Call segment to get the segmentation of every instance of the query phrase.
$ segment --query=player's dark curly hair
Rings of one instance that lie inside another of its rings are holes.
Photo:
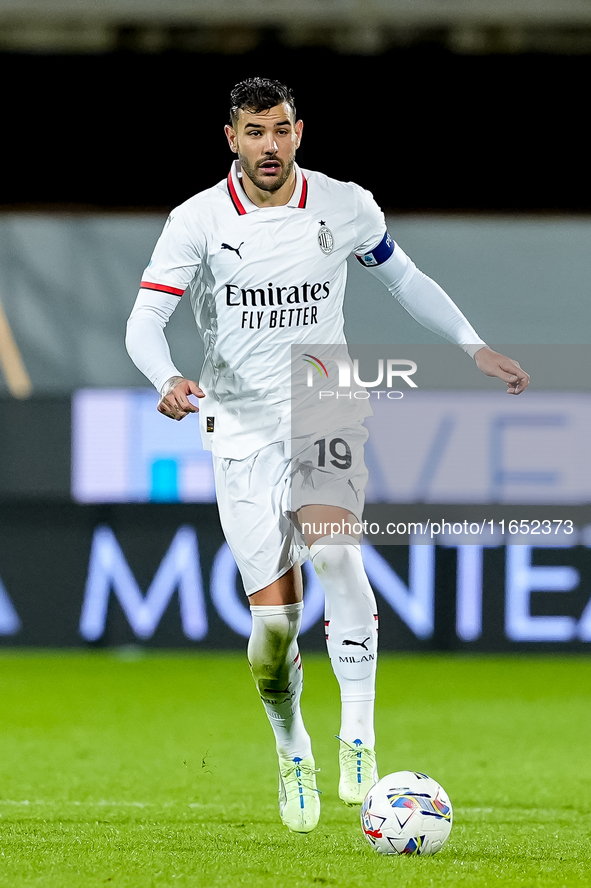
[[[239,109],[247,110],[257,113],[271,108],[279,104],[286,103],[291,106],[295,120],[296,115],[294,98],[291,89],[278,81],[264,78],[254,77],[242,81],[235,85],[230,94],[230,116],[233,125],[237,121]]]

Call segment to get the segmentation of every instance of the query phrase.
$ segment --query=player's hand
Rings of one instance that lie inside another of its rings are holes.
[[[492,350],[486,346],[475,352],[474,359],[477,367],[488,376],[496,377],[507,383],[507,394],[519,394],[528,386],[530,379],[529,375],[521,368],[518,362]]]
[[[159,412],[168,417],[177,421],[182,419],[189,414],[198,412],[198,407],[191,403],[188,398],[189,394],[199,398],[205,397],[205,394],[195,382],[181,377],[172,377],[168,382],[157,408]]]

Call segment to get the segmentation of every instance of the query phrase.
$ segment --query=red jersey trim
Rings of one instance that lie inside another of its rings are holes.
[[[247,211],[241,202],[234,184],[231,173],[229,173],[228,176],[227,183],[230,196],[234,206],[239,215],[243,215],[247,214]],[[302,182],[300,198],[298,204],[298,208],[306,208],[308,188],[307,180],[302,172]]]
[[[156,283],[148,281],[142,281],[140,285],[141,288],[149,289],[164,292],[178,296],[182,296],[185,290],[166,285]]]
[[[230,173],[227,181],[229,193],[234,206],[239,215],[244,215],[248,212],[246,210],[240,201]]]
[[[306,206],[308,187],[306,179],[302,171],[302,189],[300,199],[298,204],[298,208],[305,208]]]

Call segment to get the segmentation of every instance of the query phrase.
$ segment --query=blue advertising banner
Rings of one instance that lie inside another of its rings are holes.
[[[64,647],[142,645],[157,647],[217,649],[245,648],[251,617],[234,561],[223,537],[214,504],[124,504],[97,506],[52,503],[4,504],[0,510],[0,643],[4,646]],[[379,604],[381,650],[550,651],[586,651],[591,641],[591,539],[584,529],[570,540],[531,537],[529,542],[512,545],[457,545],[451,537],[446,544],[363,546],[364,563]],[[301,642],[304,649],[323,649],[323,595],[308,563],[304,567],[306,609]]]

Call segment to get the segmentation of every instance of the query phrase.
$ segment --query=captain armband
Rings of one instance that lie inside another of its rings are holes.
[[[395,247],[395,243],[387,230],[383,238],[377,246],[371,251],[362,255],[356,255],[357,260],[366,267],[373,267],[381,265],[390,258],[394,251]]]

